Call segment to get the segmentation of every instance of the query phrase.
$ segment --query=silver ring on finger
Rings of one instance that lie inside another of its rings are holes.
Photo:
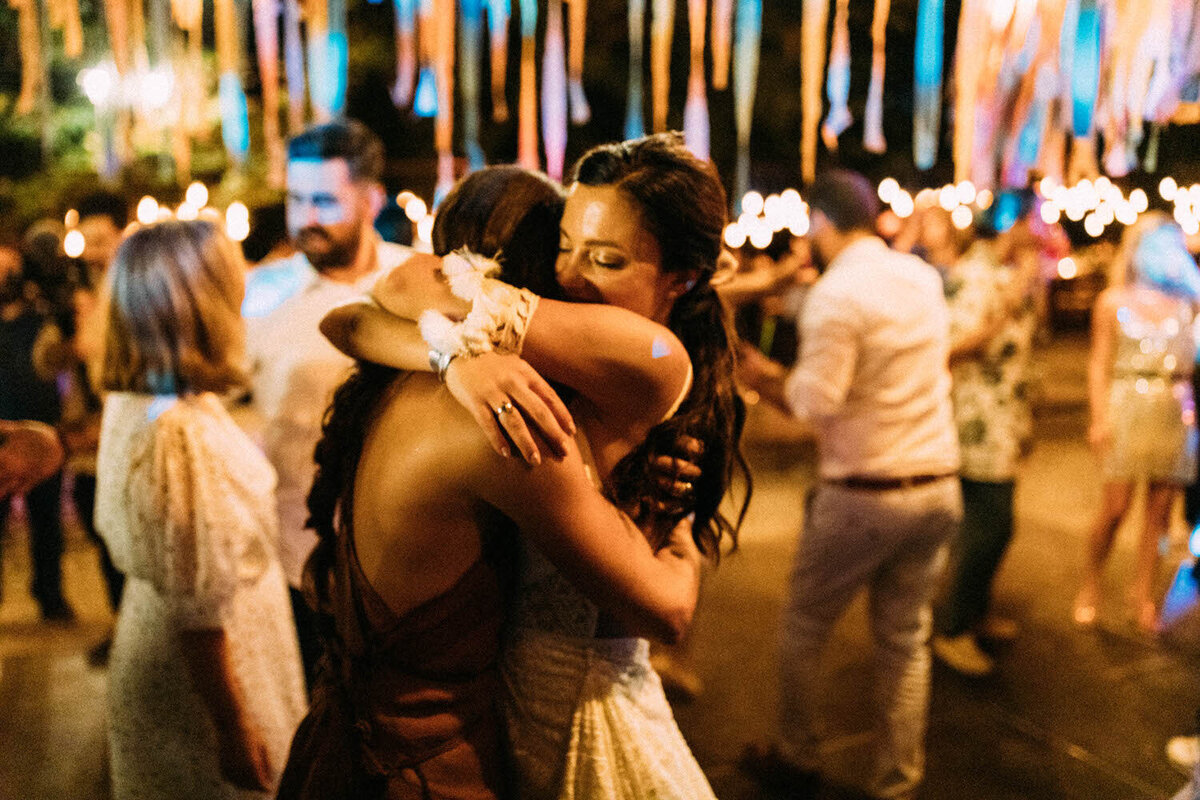
[[[505,401],[503,404],[493,409],[493,413],[499,418],[514,411],[515,407],[511,401]]]

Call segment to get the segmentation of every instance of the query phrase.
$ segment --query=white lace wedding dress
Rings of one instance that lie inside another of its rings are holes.
[[[677,726],[658,676],[649,663],[649,642],[639,638],[596,638],[599,613],[535,548],[522,539],[515,616],[502,661],[508,731],[517,774],[518,796],[525,800],[715,800],[713,792]]]
[[[209,713],[193,687],[177,636],[182,629],[223,628],[241,693],[266,740],[276,776],[282,770],[292,735],[306,708],[298,648],[285,582],[276,552],[273,470],[212,394],[178,398],[117,392],[106,397],[100,440],[96,521],[117,566],[127,577],[109,668],[109,720],[112,782],[114,800],[259,798],[261,793],[240,791],[221,779],[217,758],[217,735]]]

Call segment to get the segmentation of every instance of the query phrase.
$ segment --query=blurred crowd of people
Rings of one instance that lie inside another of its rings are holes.
[[[597,148],[580,159],[570,192],[518,167],[493,167],[463,179],[439,209],[430,256],[384,240],[374,226],[385,204],[382,144],[360,123],[337,122],[307,130],[289,143],[286,206],[262,211],[254,236],[239,248],[213,222],[173,220],[130,226],[128,198],[99,191],[74,204],[84,251],[66,257],[63,225],[47,218],[0,244],[0,529],[19,496],[30,528],[32,593],[46,623],[74,621],[62,578],[64,496],[96,550],[117,628],[89,653],[94,665],[109,664],[110,748],[114,797],[583,797],[711,797],[711,790],[674,723],[646,643],[682,640],[694,611],[701,561],[736,543],[745,505],[728,515],[727,494],[752,482],[738,448],[748,402],[772,403],[808,425],[819,446],[818,482],[807,501],[781,628],[781,713],[773,741],[748,745],[742,766],[771,790],[814,797],[821,783],[820,659],[832,628],[860,590],[867,590],[875,656],[877,739],[863,789],[874,798],[912,798],[923,778],[931,657],[972,678],[996,671],[993,642],[1017,638],[1020,625],[992,608],[992,586],[1016,531],[1014,496],[1033,437],[1034,347],[1045,326],[1048,278],[1071,247],[1060,228],[1040,222],[1034,193],[1016,193],[963,228],[937,205],[882,227],[875,189],[858,174],[829,170],[811,187],[808,235],[779,234],[767,249],[722,250],[726,200],[713,170],[668,135]],[[1153,212],[1129,228],[1092,316],[1088,440],[1101,464],[1104,497],[1082,563],[1073,623],[1088,629],[1105,613],[1103,570],[1138,483],[1148,487],[1128,614],[1137,631],[1155,636],[1167,621],[1157,599],[1160,554],[1177,497],[1198,478],[1194,380],[1200,273],[1174,220]],[[664,683],[700,691],[685,667],[660,654]],[[1195,765],[1196,739],[1174,740],[1172,758]],[[1186,511],[1195,526],[1200,490]],[[585,686],[599,705],[578,703]]]

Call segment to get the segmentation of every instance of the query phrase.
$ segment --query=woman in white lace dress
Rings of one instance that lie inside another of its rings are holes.
[[[118,800],[260,797],[273,790],[292,734],[306,706],[296,638],[276,549],[273,503],[274,473],[260,452],[232,421],[216,395],[240,381],[244,265],[234,245],[211,222],[169,222],[138,229],[122,244],[114,261],[104,369],[107,390],[98,456],[97,525],[127,581],[109,666],[109,724],[113,796]]]
[[[653,358],[615,347],[589,319],[587,308],[576,309],[553,353],[531,337],[521,355],[532,367],[577,392],[569,407],[582,435],[577,438],[596,483],[656,541],[687,513],[694,513],[693,536],[703,552],[714,555],[722,538],[737,531],[718,511],[736,463],[743,409],[734,391],[728,322],[711,283],[720,258],[726,196],[711,166],[694,158],[675,134],[596,148],[581,159],[567,197],[556,269],[558,285],[570,300],[621,306],[669,329],[687,348],[694,370],[693,380],[679,384],[676,405],[653,425],[631,426],[643,401],[630,377],[653,367]],[[629,635],[604,615],[527,540],[523,539],[517,591],[503,663],[506,715],[520,798],[608,800],[712,798],[712,791],[676,725],[658,677],[649,664],[647,640]],[[507,373],[498,358],[454,359],[447,374],[448,384],[468,409],[497,409],[509,386],[523,383],[520,373]],[[675,453],[688,436],[703,442],[699,474],[678,482],[686,501],[663,509],[655,464]],[[375,299],[384,307],[410,319],[415,315],[411,276],[399,270],[375,288]],[[514,432],[514,414],[474,415],[500,440]],[[360,335],[352,344],[356,354],[385,360],[388,350]]]

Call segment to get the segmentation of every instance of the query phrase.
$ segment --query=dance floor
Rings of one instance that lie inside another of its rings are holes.
[[[1060,341],[1039,354],[1044,390],[1038,407],[1037,442],[1018,484],[1016,540],[997,583],[997,607],[1021,623],[1021,637],[994,649],[999,669],[990,677],[969,680],[934,664],[925,800],[1134,800],[1169,797],[1185,779],[1167,763],[1162,749],[1169,736],[1187,729],[1200,702],[1200,661],[1180,648],[1138,636],[1123,616],[1123,587],[1131,572],[1134,530],[1123,530],[1108,573],[1109,600],[1096,631],[1078,631],[1069,621],[1086,529],[1099,500],[1099,477],[1083,441],[1086,413],[1083,384],[1086,341]],[[768,736],[776,709],[775,631],[805,493],[813,477],[813,450],[787,422],[756,408],[748,433],[748,448],[757,484],[741,552],[725,558],[706,580],[694,631],[685,653],[705,685],[697,699],[675,705],[680,725],[722,800],[751,800],[765,795],[736,769],[743,744]],[[81,618],[73,628],[41,625],[27,591],[28,561],[24,529],[15,525],[4,541],[4,599],[0,607],[0,800],[108,799],[104,726],[105,671],[87,666],[86,650],[102,637],[109,624],[94,552],[73,525],[64,566],[68,593]],[[861,600],[837,628],[825,664],[830,690],[823,701],[831,735],[826,756],[832,781],[850,785],[863,773],[870,728],[870,647]],[[1162,570],[1163,589],[1182,553],[1183,530],[1177,530]],[[822,791],[825,800],[847,800],[856,794],[833,784]]]

